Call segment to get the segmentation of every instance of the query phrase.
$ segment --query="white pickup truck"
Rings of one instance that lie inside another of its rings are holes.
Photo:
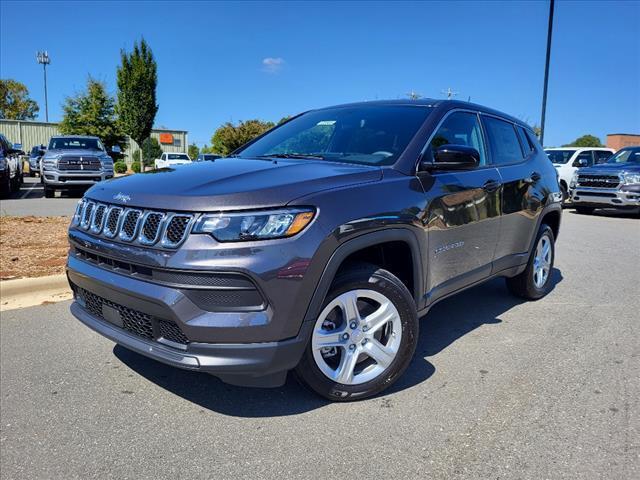
[[[186,164],[190,164],[192,161],[189,156],[185,153],[170,153],[164,152],[159,159],[154,159],[154,165],[155,169],[157,169],[169,167]]]

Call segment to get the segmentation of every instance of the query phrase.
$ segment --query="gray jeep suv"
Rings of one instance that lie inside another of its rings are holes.
[[[257,386],[281,386],[289,369],[314,392],[337,401],[367,398],[394,383],[410,363],[418,338],[419,319],[439,300],[496,276],[505,277],[510,292],[528,299],[539,299],[551,289],[554,245],[559,230],[562,198],[555,171],[529,127],[515,118],[471,103],[433,100],[358,103],[310,111],[288,120],[222,159],[139,174],[97,184],[80,201],[69,231],[68,277],[76,298],[70,311],[90,328],[131,350],[175,367],[211,373],[227,383]]]

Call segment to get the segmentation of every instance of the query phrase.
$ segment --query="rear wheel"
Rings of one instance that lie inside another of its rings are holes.
[[[349,401],[367,398],[387,388],[400,377],[409,364],[416,347],[418,335],[418,321],[415,303],[409,292],[399,279],[389,272],[370,264],[358,264],[338,276],[325,300],[323,309],[315,323],[311,339],[295,372],[298,378],[313,391],[332,401]]]
[[[534,249],[531,254],[526,268],[522,273],[514,277],[508,278],[506,280],[507,287],[512,294],[530,300],[536,300],[546,295],[551,289],[551,279],[555,255],[555,241],[552,229],[548,225],[542,224],[536,238]]]
[[[7,198],[11,195],[12,189],[12,183],[9,175],[9,171],[5,172],[5,173],[3,181],[2,179],[2,183],[0,186],[0,196],[3,198]]]
[[[586,207],[582,206],[584,207],[576,207],[576,209],[577,213],[582,214],[589,215],[593,213],[595,209],[594,207]]]

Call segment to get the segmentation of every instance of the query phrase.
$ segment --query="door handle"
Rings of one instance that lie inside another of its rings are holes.
[[[500,182],[493,180],[488,180],[488,181],[484,183],[483,188],[486,192],[490,192],[488,193],[494,192],[500,188],[501,184]]]
[[[541,179],[541,175],[537,172],[536,173],[535,171],[531,173],[529,177],[525,178],[524,181],[525,183],[532,184],[540,180]]]

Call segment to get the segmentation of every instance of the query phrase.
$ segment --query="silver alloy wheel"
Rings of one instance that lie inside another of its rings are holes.
[[[393,303],[385,295],[373,290],[359,289],[345,292],[334,299],[324,308],[315,324],[311,344],[315,363],[325,376],[338,383],[349,385],[357,385],[373,380],[383,373],[396,357],[400,346],[402,334],[402,326],[399,312]],[[340,309],[342,322],[338,325],[327,319],[336,309]],[[360,303],[376,309],[362,317]]]
[[[545,233],[539,240],[536,249],[534,260],[533,278],[535,286],[540,290],[545,284],[549,276],[551,267],[552,257],[551,239]]]

